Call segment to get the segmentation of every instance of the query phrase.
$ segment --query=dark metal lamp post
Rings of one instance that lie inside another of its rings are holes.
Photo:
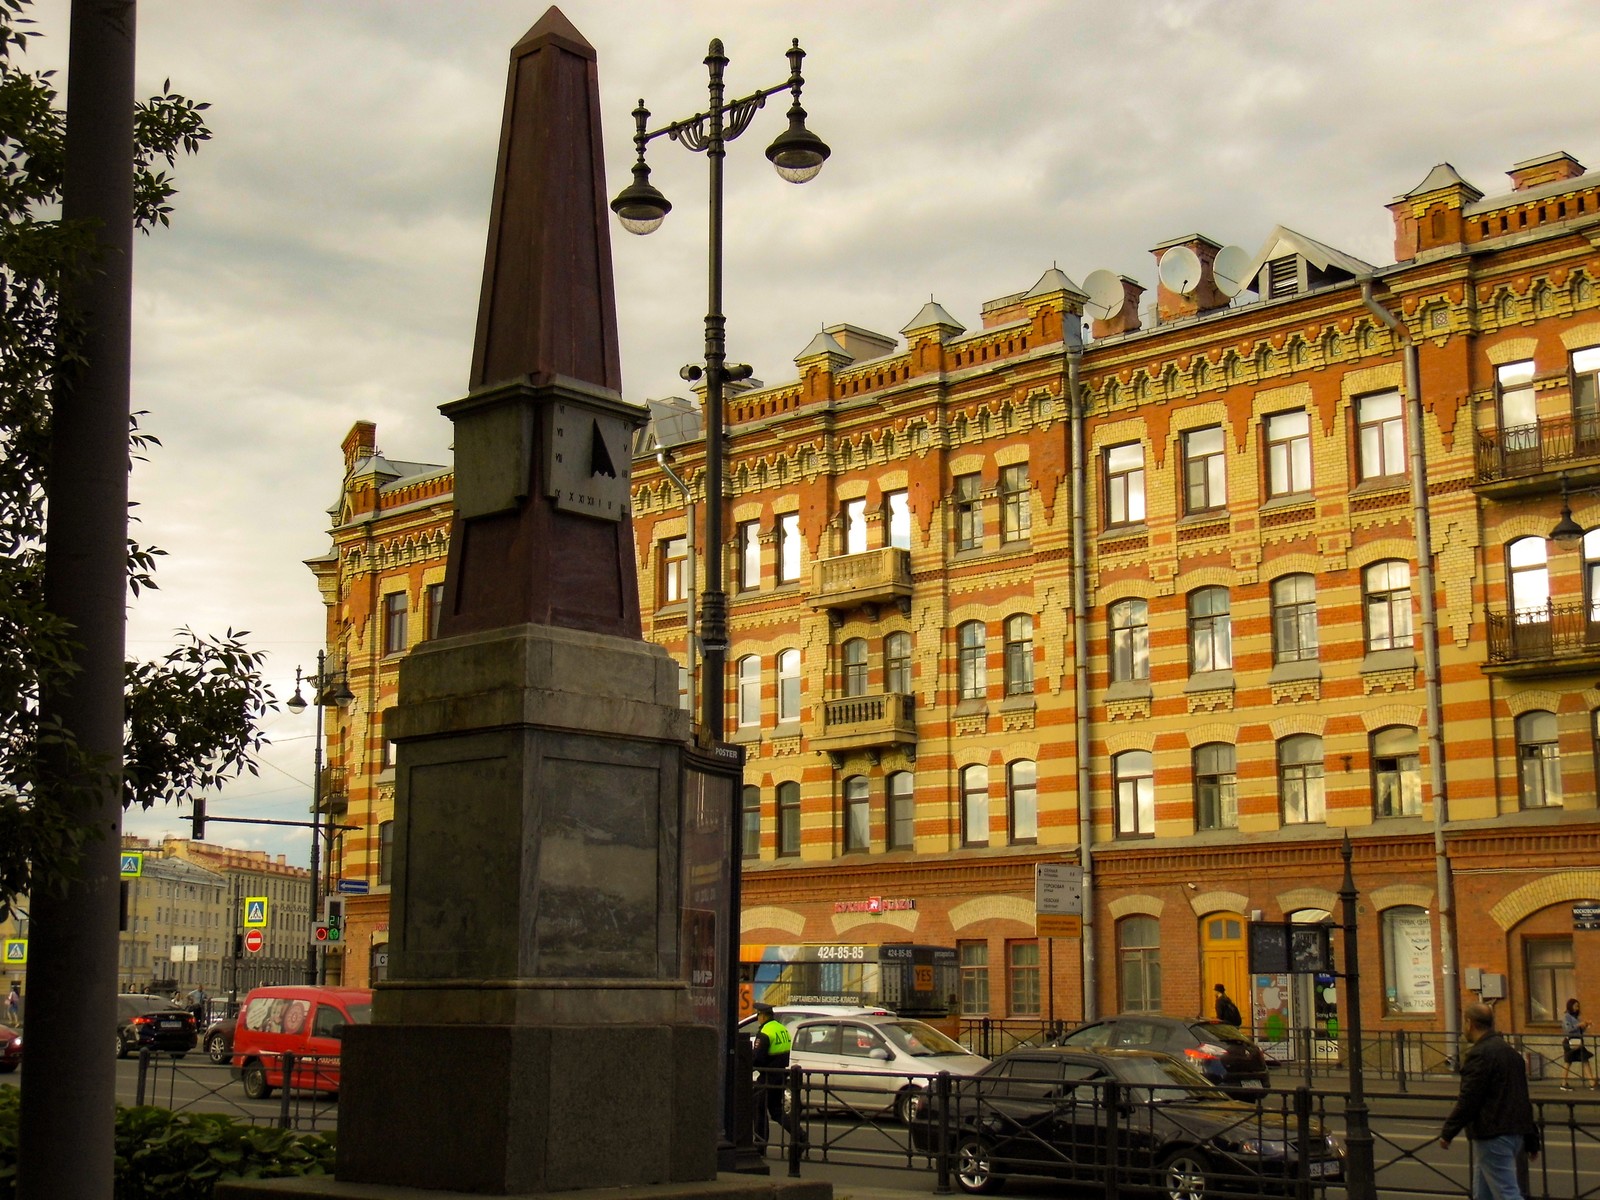
[[[1376,1200],[1374,1148],[1364,1093],[1364,1072],[1361,1017],[1357,912],[1358,894],[1353,880],[1351,841],[1346,833],[1340,852],[1345,868],[1339,894],[1342,906],[1344,971],[1346,983],[1350,1091],[1345,1107],[1347,1152],[1346,1193],[1350,1200]]]
[[[318,918],[320,896],[319,861],[321,834],[323,724],[323,708],[331,706],[344,707],[354,699],[342,672],[329,673],[326,668],[326,653],[319,650],[317,657],[317,674],[311,681],[313,687],[313,702],[316,708],[309,886],[306,983],[315,986],[319,981],[319,958],[317,946],[311,938],[311,931]],[[301,692],[302,670],[297,666],[295,691],[284,707],[297,715],[306,709],[307,703]],[[332,852],[330,836],[329,857]]]
[[[726,363],[725,317],[722,311],[723,269],[723,163],[726,143],[740,136],[769,97],[786,89],[792,92],[787,128],[765,152],[782,178],[800,184],[816,177],[830,153],[829,147],[807,129],[801,104],[803,51],[795,39],[787,53],[791,71],[787,81],[725,104],[723,72],[727,62],[720,39],[712,39],[705,62],[709,71],[709,110],[647,133],[649,113],[641,101],[635,111],[637,159],[631,183],[610,204],[626,231],[642,235],[657,229],[673,206],[650,182],[644,151],[649,142],[664,135],[707,157],[710,179],[708,309],[705,321],[704,374],[706,386],[706,491],[705,586],[701,593],[700,638],[704,667],[701,693],[703,734],[716,742],[724,738],[724,673],[728,646],[727,599],[723,577],[723,462],[725,382],[750,378],[750,366]],[[690,381],[699,377],[699,368],[689,367],[684,374]]]

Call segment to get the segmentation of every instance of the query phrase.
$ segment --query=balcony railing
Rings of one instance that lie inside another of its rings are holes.
[[[1579,415],[1545,419],[1533,424],[1477,432],[1475,443],[1476,471],[1480,483],[1534,476],[1584,460],[1600,458],[1600,413],[1583,413]]]
[[[329,766],[322,769],[320,790],[321,806],[323,810],[335,815],[345,812],[348,807],[348,799],[345,768]]]
[[[916,735],[913,696],[889,693],[838,698],[824,701],[821,714],[821,727],[810,739],[812,749],[830,752],[878,748],[896,745],[916,745]]]
[[[1489,613],[1487,620],[1489,663],[1542,662],[1563,658],[1600,655],[1600,606],[1582,603],[1551,604],[1508,612]],[[1586,661],[1582,668],[1593,669]]]
[[[810,602],[815,608],[847,609],[897,603],[903,612],[909,612],[912,587],[909,550],[884,546],[875,550],[825,559],[814,564]]]

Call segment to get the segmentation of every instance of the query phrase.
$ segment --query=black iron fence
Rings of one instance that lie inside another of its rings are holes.
[[[1600,455],[1600,415],[1586,411],[1574,417],[1545,418],[1534,424],[1478,432],[1475,437],[1475,463],[1479,480],[1486,482],[1530,476]]]
[[[239,1070],[232,1066],[143,1049],[139,1054],[134,1103],[181,1111],[220,1113],[241,1122],[307,1131],[335,1129],[337,1122],[338,1059],[287,1054],[270,1056],[272,1079],[289,1081],[289,1087],[279,1082],[266,1096],[251,1089]]]

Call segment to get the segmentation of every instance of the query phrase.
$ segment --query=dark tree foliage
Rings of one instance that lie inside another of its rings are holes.
[[[81,326],[63,298],[94,267],[92,230],[60,220],[66,118],[49,72],[30,72],[20,64],[31,36],[26,0],[0,0],[0,919],[18,894],[58,886],[72,878],[83,842],[106,832],[78,827],[53,804],[37,802],[42,763],[63,764],[68,778],[95,778],[96,764],[85,762],[66,732],[40,719],[40,693],[72,678],[77,648],[71,628],[45,608],[43,594],[43,559],[52,387],[57,374],[81,359]],[[262,656],[245,648],[243,631],[205,638],[184,628],[174,649],[157,663],[127,663],[127,734],[122,784],[124,807],[171,802],[203,792],[244,771],[256,772],[254,756],[263,743],[257,721],[276,705],[260,674]],[[168,80],[161,93],[136,107],[135,222],[144,233],[169,224],[175,186],[167,171],[211,136],[202,116],[206,107],[172,91]],[[158,550],[129,541],[128,574],[132,593],[151,587]],[[158,441],[139,431],[136,413],[130,427],[130,464]]]

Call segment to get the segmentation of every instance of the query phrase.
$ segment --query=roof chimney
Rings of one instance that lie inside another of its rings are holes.
[[[1141,328],[1140,306],[1145,290],[1141,284],[1126,276],[1118,276],[1117,281],[1121,285],[1122,303],[1112,316],[1104,320],[1096,318],[1091,320],[1091,337],[1098,339],[1137,331]]]
[[[1579,177],[1585,173],[1584,167],[1568,153],[1563,151],[1544,155],[1515,164],[1509,172],[1514,191],[1524,191],[1548,183],[1558,182]]]
[[[369,421],[357,421],[352,427],[341,444],[344,457],[344,470],[347,477],[360,459],[372,456],[376,451],[376,424]]]
[[[1199,234],[1190,234],[1159,245],[1152,250],[1158,265],[1157,312],[1162,322],[1191,316],[1228,306],[1230,298],[1216,287],[1212,265],[1221,245]],[[1189,285],[1186,290],[1179,290],[1177,272],[1161,270],[1161,263],[1175,250],[1188,250],[1199,262],[1193,279],[1182,281]]]

